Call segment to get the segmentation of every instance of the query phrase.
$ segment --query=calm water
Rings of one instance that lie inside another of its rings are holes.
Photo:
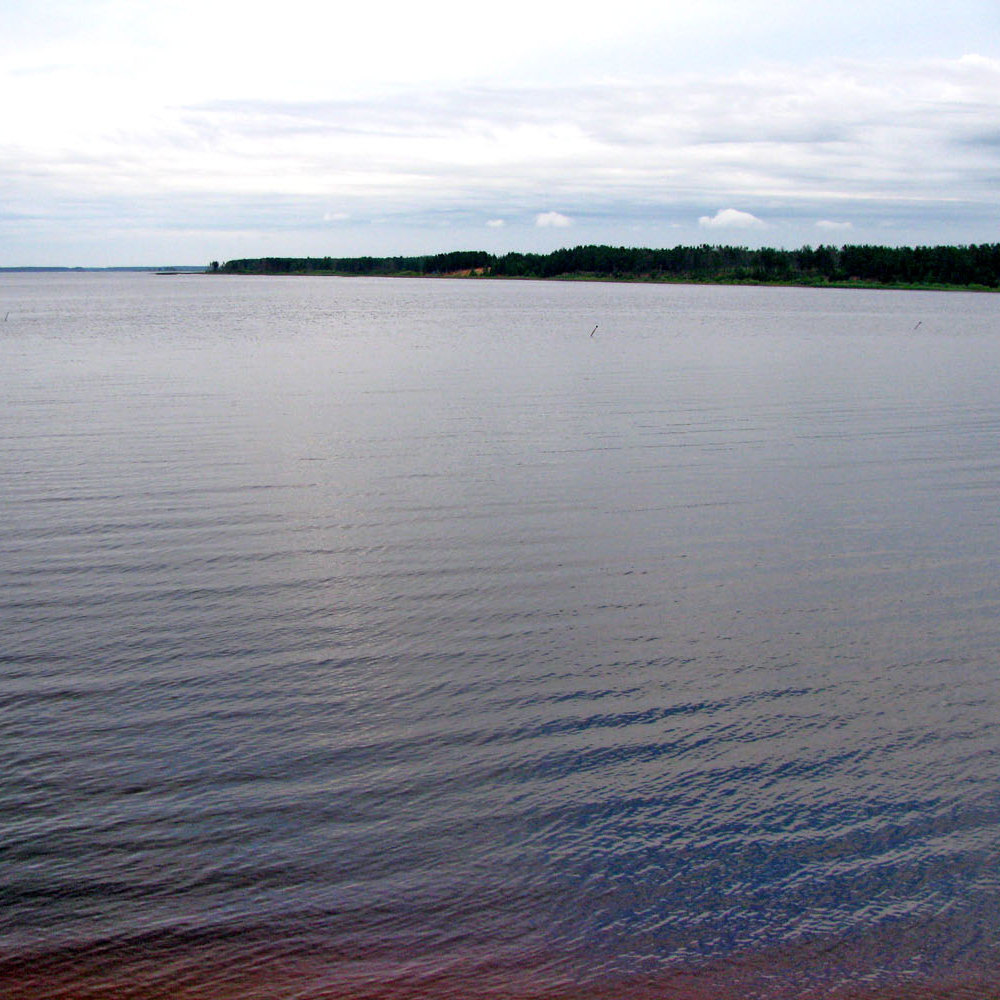
[[[0,275],[0,519],[0,984],[6,997],[211,998],[637,996],[675,997],[1000,996],[1000,450],[1000,298],[986,295],[628,285],[74,274]]]

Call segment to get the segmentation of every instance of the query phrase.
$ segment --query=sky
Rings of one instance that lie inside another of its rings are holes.
[[[789,247],[843,243],[916,244],[1000,242],[1000,0],[811,0],[608,0],[404,3],[260,2],[256,0],[4,0],[0,10],[0,266],[85,266],[199,264],[249,256],[340,256],[432,253],[457,249],[541,251],[587,243],[662,247],[705,243]]]

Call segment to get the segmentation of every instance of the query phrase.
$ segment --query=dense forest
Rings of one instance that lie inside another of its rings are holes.
[[[734,283],[816,284],[855,284],[889,286],[965,287],[996,289],[1000,284],[1000,243],[962,246],[896,247],[861,245],[805,247],[795,250],[719,246],[677,247],[663,250],[590,245],[558,250],[548,254],[512,253],[497,256],[484,251],[461,251],[421,256],[364,257],[254,258],[232,260],[212,269],[224,273],[253,274],[310,274],[410,276],[463,276],[521,278],[563,278]]]

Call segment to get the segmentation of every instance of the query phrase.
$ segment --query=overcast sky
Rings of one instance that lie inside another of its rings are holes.
[[[666,246],[707,243],[785,246],[869,241],[889,244],[1000,242],[1000,0],[787,0],[581,0],[436,3],[220,0],[3,0],[0,10],[0,265],[196,264],[242,256],[416,253],[465,248],[541,250],[584,243]]]

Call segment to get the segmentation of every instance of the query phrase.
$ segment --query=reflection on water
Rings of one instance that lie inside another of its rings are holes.
[[[0,844],[0,980],[11,997],[553,995],[757,996],[995,996],[1000,800],[996,775],[998,482],[997,308],[995,296],[516,282],[5,275],[0,286],[10,317],[0,344],[0,657]]]

